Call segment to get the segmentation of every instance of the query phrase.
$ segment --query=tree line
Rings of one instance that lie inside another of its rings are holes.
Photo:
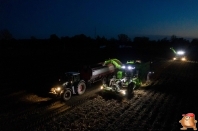
[[[132,40],[125,34],[118,34],[117,38],[114,38],[108,39],[103,36],[104,37],[97,36],[96,38],[92,38],[87,36],[83,34],[76,35],[72,37],[65,36],[60,38],[55,34],[51,34],[49,38],[47,39],[37,39],[37,38],[33,36],[29,39],[14,39],[9,31],[5,29],[0,32],[0,39],[1,43],[0,46],[4,47],[9,46],[19,48],[31,47],[32,48],[61,48],[65,49],[80,48],[80,49],[85,48],[93,48],[91,49],[97,48],[95,49],[102,48],[110,49],[125,48],[140,48],[144,49],[161,48],[165,48],[176,47],[174,48],[180,47],[189,48],[193,46],[197,46],[198,44],[198,39],[192,39],[192,41],[187,40],[183,38],[178,38],[178,37],[174,35],[173,34],[169,40],[167,37],[157,40],[150,40],[149,37],[136,37]]]

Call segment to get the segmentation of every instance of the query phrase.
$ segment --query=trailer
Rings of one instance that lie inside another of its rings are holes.
[[[53,96],[62,98],[62,100],[66,101],[70,99],[74,94],[81,95],[85,93],[87,87],[94,83],[98,81],[102,81],[104,83],[110,79],[116,73],[118,69],[120,69],[122,63],[117,59],[108,59],[110,60],[93,65],[87,66],[83,66],[79,72],[67,72],[62,75],[61,76],[58,81],[56,85],[55,85],[51,88],[49,93]]]

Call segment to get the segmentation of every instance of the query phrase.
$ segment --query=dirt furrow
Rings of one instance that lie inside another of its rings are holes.
[[[53,118],[57,118],[56,119],[62,115],[63,114],[67,112],[69,111],[67,110],[71,110],[76,107],[91,99],[93,99],[98,96],[95,94],[90,93],[90,95],[85,96],[84,95],[82,99],[77,101],[73,101],[73,104],[71,105],[65,104],[62,106],[54,109],[50,111],[46,111],[46,110],[38,116],[32,118],[28,118],[28,121],[25,122],[26,127],[22,126],[20,127],[23,127],[19,130],[31,130],[31,129],[40,125],[42,125],[43,122],[48,122],[53,120]],[[20,124],[23,125],[25,124]],[[40,119],[41,118],[43,119]]]
[[[118,130],[116,129],[122,129],[118,126],[122,126],[123,125],[119,122],[122,122],[126,117],[127,119],[129,114],[133,114],[134,115],[130,118],[132,123],[133,120],[131,119],[134,119],[138,115],[140,110],[144,105],[145,104],[149,102],[149,100],[156,92],[151,91],[147,91],[145,95],[142,96],[137,100],[133,103],[130,102],[131,105],[129,109],[124,112],[123,113],[117,120],[108,127],[107,128],[106,130],[114,129]]]

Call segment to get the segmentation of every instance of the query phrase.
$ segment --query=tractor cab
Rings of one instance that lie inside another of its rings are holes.
[[[127,63],[122,66],[122,70],[124,74],[124,77],[131,79],[130,78],[138,77],[138,67],[137,69],[138,65],[136,62],[132,61],[127,61]]]
[[[75,83],[80,81],[80,73],[76,72],[66,72],[64,76],[63,75],[62,80],[67,82],[72,85]],[[61,79],[58,80],[61,81]]]

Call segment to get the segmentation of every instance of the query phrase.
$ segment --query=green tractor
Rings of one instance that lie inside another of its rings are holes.
[[[110,80],[102,84],[101,89],[103,93],[107,93],[109,92],[123,96],[131,97],[133,95],[133,91],[139,87],[144,85],[144,86],[149,84],[150,82],[150,77],[154,72],[153,73],[150,69],[150,66],[151,62],[142,63],[140,60],[137,60],[133,61],[127,61],[126,64],[122,64],[117,72],[117,74],[113,76]]]
[[[186,61],[186,59],[185,52],[181,50],[175,51],[176,50],[172,48],[174,47],[169,48],[172,50],[175,55],[176,56],[172,59],[175,61],[175,60]]]

